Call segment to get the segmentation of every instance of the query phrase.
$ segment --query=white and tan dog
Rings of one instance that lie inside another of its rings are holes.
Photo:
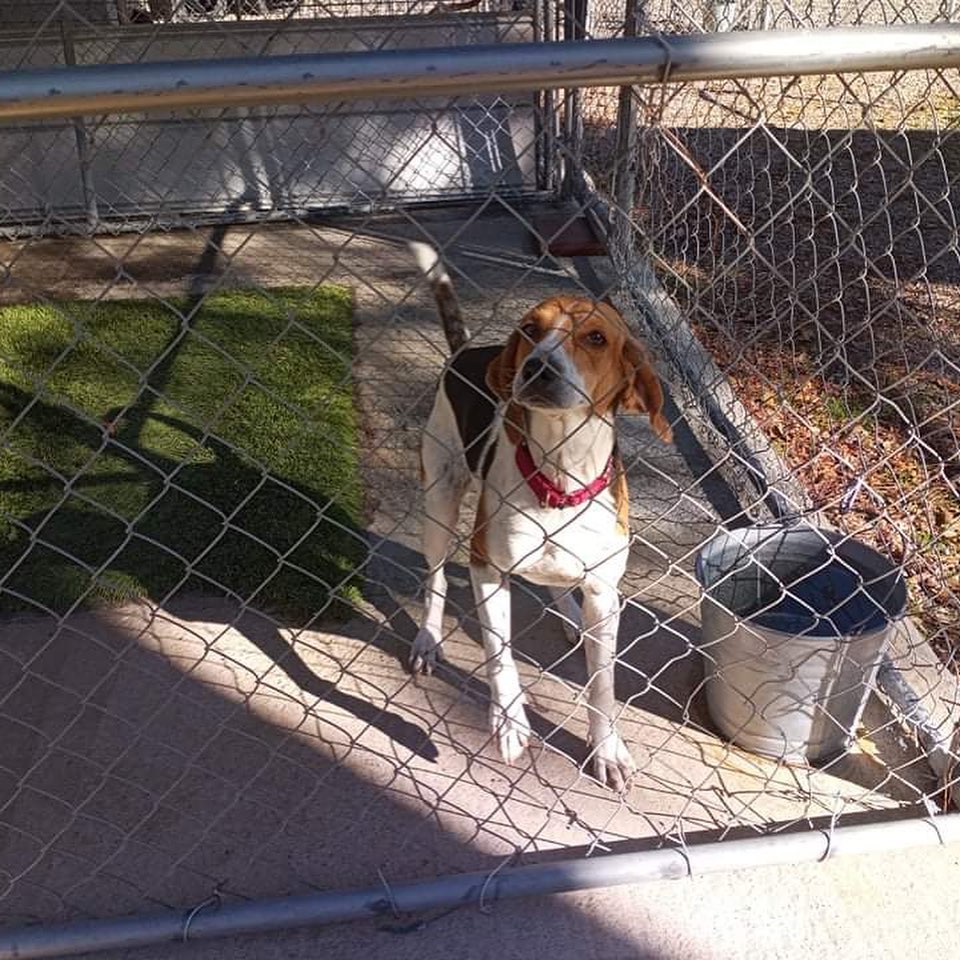
[[[430,672],[442,653],[442,622],[447,586],[443,567],[455,533],[461,499],[471,480],[480,482],[481,492],[470,545],[470,572],[481,626],[491,698],[490,725],[504,761],[513,762],[522,754],[530,736],[520,681],[511,650],[510,576],[517,575],[550,589],[568,624],[582,625],[588,676],[589,737],[597,779],[619,791],[636,768],[615,726],[614,666],[620,609],[619,583],[625,570],[629,543],[627,486],[617,451],[613,417],[616,410],[646,411],[654,431],[667,442],[672,435],[663,413],[663,390],[646,353],[614,308],[604,303],[567,295],[550,298],[527,312],[504,346],[463,348],[468,338],[449,277],[430,246],[411,244],[418,261],[431,283],[453,358],[443,378],[423,437],[420,466],[426,501],[423,547],[429,570],[424,618],[411,653],[412,670]],[[571,594],[574,587],[582,591],[583,614]]]

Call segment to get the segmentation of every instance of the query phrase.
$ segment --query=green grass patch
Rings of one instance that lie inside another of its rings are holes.
[[[339,612],[339,601],[353,596],[365,548],[358,529],[361,512],[356,416],[351,386],[352,304],[348,290],[330,286],[315,289],[283,288],[265,292],[237,291],[208,295],[186,325],[187,300],[82,302],[0,308],[0,612],[41,606],[55,611],[138,596],[161,600],[174,590],[228,592],[267,610],[298,617]]]

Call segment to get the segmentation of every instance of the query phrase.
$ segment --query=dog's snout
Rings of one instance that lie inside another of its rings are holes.
[[[531,357],[524,364],[522,370],[522,375],[525,380],[530,381],[537,379],[547,383],[559,378],[559,372],[547,361],[541,358]]]
[[[524,358],[515,377],[514,395],[521,404],[542,409],[568,409],[582,405],[586,396],[579,373],[563,345],[564,335],[560,332],[551,332],[538,343],[533,351]]]

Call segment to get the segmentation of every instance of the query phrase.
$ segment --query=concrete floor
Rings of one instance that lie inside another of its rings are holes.
[[[954,957],[960,926],[960,901],[952,894],[960,868],[960,851],[954,847],[865,857],[784,868],[765,867],[708,876],[496,904],[489,916],[470,908],[439,917],[417,933],[397,935],[366,921],[300,931],[194,943],[187,948],[171,944],[114,954],[124,960],[162,960],[182,956],[191,960],[313,960],[319,956],[401,960],[466,957],[472,960],[526,960],[543,956],[558,960],[740,960],[751,955],[770,960],[901,960],[905,957]]]
[[[779,765],[730,748],[713,734],[701,701],[697,598],[691,558],[736,496],[719,478],[699,483],[705,456],[678,418],[678,447],[664,447],[637,421],[623,421],[636,541],[624,590],[630,601],[622,625],[617,695],[624,705],[622,728],[640,769],[635,786],[622,798],[602,790],[584,774],[583,662],[568,646],[538,591],[517,590],[517,643],[539,743],[517,767],[504,767],[487,743],[485,686],[462,554],[450,566],[448,665],[430,678],[411,678],[401,666],[419,614],[420,567],[416,448],[445,352],[430,300],[404,247],[390,239],[421,232],[452,243],[463,304],[482,342],[496,341],[524,308],[556,290],[592,282],[588,263],[539,261],[522,219],[501,208],[479,217],[421,212],[415,222],[379,220],[323,227],[259,227],[214,231],[215,257],[209,231],[91,241],[44,241],[2,251],[11,271],[2,298],[175,295],[219,285],[348,282],[356,292],[358,399],[364,414],[363,462],[372,553],[366,602],[353,621],[306,632],[220,601],[186,597],[160,611],[143,605],[79,615],[66,624],[29,618],[4,628],[0,649],[20,661],[47,646],[0,713],[28,724],[5,747],[7,769],[31,769],[28,787],[7,813],[1,863],[16,880],[0,903],[4,925],[199,903],[216,887],[241,898],[371,885],[378,875],[404,880],[493,867],[519,852],[523,860],[641,846],[830,819],[910,811],[933,785],[928,769],[876,698],[867,706],[863,735],[849,756],[825,771]],[[194,945],[196,957],[405,956],[409,955],[671,957],[900,956],[906,948],[954,950],[956,851],[938,850],[786,869],[770,869],[498,905],[490,916],[464,909],[403,937],[363,924]],[[172,955],[167,947],[129,952],[130,960]]]

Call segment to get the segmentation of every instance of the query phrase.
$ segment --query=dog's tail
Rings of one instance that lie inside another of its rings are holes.
[[[420,242],[411,242],[409,246],[419,267],[429,281],[436,303],[447,341],[452,352],[460,350],[468,340],[469,333],[463,321],[459,301],[450,277],[442,263],[436,250],[428,244]]]

